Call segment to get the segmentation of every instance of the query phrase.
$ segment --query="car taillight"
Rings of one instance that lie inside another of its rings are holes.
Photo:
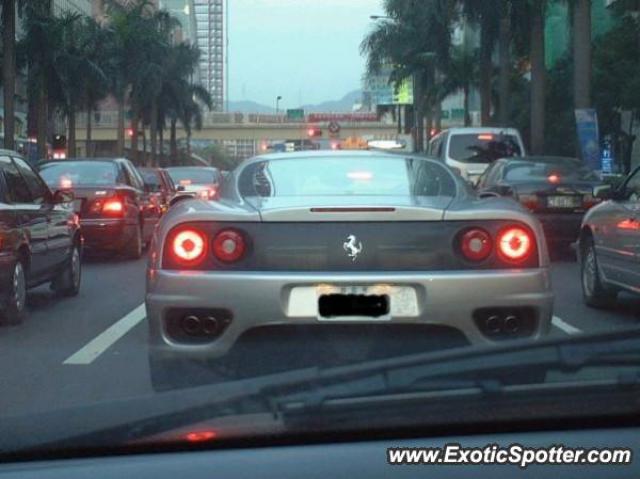
[[[242,234],[233,230],[223,230],[216,234],[213,241],[213,252],[215,257],[219,260],[225,262],[234,262],[239,260],[244,255],[246,248],[246,244]]]
[[[518,200],[522,205],[531,210],[536,210],[539,205],[539,200],[537,195],[533,194],[518,194]]]
[[[102,211],[106,213],[121,213],[124,209],[123,202],[119,199],[107,199],[104,203],[102,207]]]
[[[217,194],[217,190],[215,188],[211,188],[209,189],[203,190],[199,192],[199,197],[204,200],[213,200],[216,198]]]
[[[475,228],[465,231],[460,238],[459,248],[465,258],[471,261],[482,261],[488,258],[492,251],[493,247],[492,239],[490,234],[484,230],[479,228]]]
[[[507,261],[517,263],[526,260],[534,249],[534,240],[531,233],[525,228],[518,226],[513,226],[503,229],[498,235],[497,242],[499,255]]]
[[[177,233],[173,239],[171,247],[174,255],[179,262],[193,264],[204,258],[206,251],[207,240],[204,234],[198,231],[190,229],[186,229]]]

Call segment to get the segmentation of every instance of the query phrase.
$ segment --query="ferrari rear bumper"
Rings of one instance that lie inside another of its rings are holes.
[[[162,358],[215,358],[225,355],[245,332],[262,326],[319,325],[332,323],[365,324],[420,324],[451,327],[463,333],[471,344],[490,344],[500,340],[483,328],[479,315],[489,312],[527,311],[531,322],[525,336],[535,339],[545,335],[549,330],[552,316],[553,296],[548,268],[528,269],[410,273],[358,274],[233,272],[185,272],[158,270],[149,270],[146,301],[151,356]],[[367,288],[395,288],[409,292],[410,307],[392,309],[389,317],[376,319],[320,318],[317,307],[317,298],[313,292],[322,288],[347,288],[355,286]],[[220,331],[210,338],[193,338],[182,332],[176,334],[174,320],[177,314],[184,317],[193,314],[223,315]]]

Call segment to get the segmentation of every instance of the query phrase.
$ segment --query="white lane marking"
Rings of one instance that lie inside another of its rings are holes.
[[[553,316],[552,321],[552,325],[556,327],[566,333],[570,335],[574,335],[579,334],[583,332],[582,330],[568,323],[557,316]]]
[[[90,364],[111,346],[146,317],[146,311],[144,302],[101,333],[79,350],[66,359],[62,364],[81,365]]]

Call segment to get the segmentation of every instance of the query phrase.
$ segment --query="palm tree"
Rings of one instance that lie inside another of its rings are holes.
[[[166,120],[169,119],[170,129],[170,154],[172,163],[176,161],[178,152],[177,139],[177,125],[179,120],[188,131],[190,127],[190,118],[195,117],[189,112],[199,104],[212,108],[212,101],[211,96],[207,90],[201,86],[192,84],[190,80],[198,64],[200,52],[197,47],[183,43],[170,47],[167,54],[163,72],[162,83],[159,99],[158,119],[159,133],[162,133]],[[203,116],[200,113],[194,116]]]
[[[362,53],[367,56],[367,74],[372,75],[380,74],[383,68],[390,65],[392,69],[389,81],[397,86],[409,79],[413,79],[414,89],[414,102],[416,130],[416,150],[421,152],[424,142],[424,124],[425,110],[430,119],[436,101],[440,98],[434,91],[438,70],[443,71],[447,69],[450,57],[452,25],[456,14],[455,2],[451,0],[426,0],[422,3],[411,0],[385,0],[384,9],[389,18],[379,22],[363,41],[360,48]]]
[[[546,87],[545,44],[544,35],[546,4],[546,0],[530,0],[531,6],[530,49],[531,71],[531,150],[533,154],[542,154],[544,151],[545,135],[545,109]]]
[[[61,23],[54,22],[51,12],[51,0],[43,0],[36,2],[25,2],[25,14],[23,18],[23,29],[24,33],[18,47],[28,61],[27,67],[28,71],[27,84],[29,98],[36,106],[37,145],[39,158],[46,158],[47,152],[49,105],[50,101],[49,94],[51,90],[58,91],[59,85],[56,85],[56,77],[51,74],[55,69],[62,36],[60,30]]]
[[[82,54],[95,68],[88,69],[87,74],[84,80],[80,96],[83,108],[86,113],[86,153],[90,158],[94,153],[92,139],[92,121],[93,113],[96,109],[98,102],[106,97],[108,93],[109,80],[108,76],[109,60],[107,56],[108,34],[96,21],[88,17],[84,17],[80,31],[81,37],[80,43],[82,50]]]
[[[591,41],[591,0],[571,0],[573,8],[573,48],[574,70],[574,100],[575,108],[587,108],[591,107],[591,96],[592,54],[591,50],[592,46]]]
[[[478,86],[478,51],[470,51],[466,48],[462,46],[454,47],[450,64],[445,76],[445,89],[447,94],[455,93],[457,91],[462,90],[463,94],[464,122],[464,126],[470,126],[471,122],[469,100],[471,89]]]
[[[479,79],[479,86],[481,101],[481,125],[487,125],[490,123],[491,115],[492,81],[493,63],[492,57],[496,42],[499,36],[500,24],[501,16],[496,12],[503,12],[505,9],[505,0],[462,0],[463,9],[467,18],[471,21],[479,25],[480,31],[480,49],[479,60],[480,64]]]
[[[15,94],[16,72],[16,55],[15,46],[16,24],[16,5],[15,0],[3,0],[2,4],[3,50],[3,60],[2,58],[3,72],[4,104],[4,148],[14,150],[15,120]]]

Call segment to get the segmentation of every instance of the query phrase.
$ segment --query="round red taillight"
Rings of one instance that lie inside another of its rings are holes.
[[[206,249],[206,238],[203,233],[201,233],[195,230],[184,230],[177,233],[174,238],[172,244],[173,253],[179,261],[192,263],[197,261],[204,257]]]
[[[244,255],[246,248],[244,237],[239,232],[232,230],[223,230],[214,236],[213,245],[213,253],[218,260],[225,262],[234,262],[239,260]]]
[[[514,226],[505,229],[499,233],[497,242],[500,255],[509,262],[521,262],[528,258],[534,247],[534,242],[530,232],[522,227]]]
[[[492,251],[492,240],[489,233],[482,229],[474,228],[463,233],[460,239],[460,249],[465,258],[472,261],[482,261],[488,258]]]

